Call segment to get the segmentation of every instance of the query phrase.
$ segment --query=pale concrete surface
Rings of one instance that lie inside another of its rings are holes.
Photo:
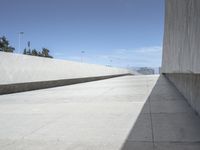
[[[200,120],[177,90],[163,77],[151,76],[127,76],[98,81],[61,87],[0,96],[0,149],[5,150],[99,150],[183,150],[200,150]]]
[[[172,82],[177,88],[184,96],[188,101],[188,102],[196,112],[200,115],[200,74],[166,74],[166,76],[169,80],[173,81]]]
[[[199,43],[200,35],[200,0],[165,0],[165,27],[164,32],[163,51],[162,68],[162,72],[167,73],[200,73],[200,66],[199,68],[200,60],[200,41]]]
[[[46,58],[31,56],[19,54],[8,53],[4,52],[0,52],[0,72],[1,76],[0,81],[0,85],[5,85],[9,84],[33,82],[44,81],[60,80],[67,79],[86,78],[87,77],[95,77],[111,75],[124,74],[130,73],[130,71],[126,69],[116,68],[112,67],[108,67],[101,65],[90,64],[71,61],[61,60]]]
[[[166,75],[173,83],[182,94],[188,101],[195,111],[200,114],[200,54],[200,41],[199,43],[200,35],[200,0],[165,0],[165,26],[163,46],[162,72],[166,74]]]

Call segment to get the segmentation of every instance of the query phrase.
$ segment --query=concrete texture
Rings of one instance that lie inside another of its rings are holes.
[[[52,150],[117,150],[174,150],[200,150],[200,119],[193,111],[182,96],[164,76],[155,76],[128,76],[120,77],[98,81],[53,88],[6,95],[0,95],[0,147],[4,150]]]
[[[178,89],[182,94],[183,92],[184,97],[188,100],[189,104],[193,107],[196,112],[200,115],[200,75],[198,74],[168,74],[166,75],[169,80],[172,81],[173,85],[174,83]]]
[[[131,72],[125,69],[115,68],[98,65],[89,64],[60,60],[31,56],[15,54],[0,52],[0,72],[1,76],[0,81],[0,94],[5,94],[25,91],[53,87],[73,84],[91,81],[103,79],[130,74],[134,74],[134,71]]]
[[[163,51],[162,72],[165,73],[200,73],[200,45],[199,39],[200,39],[200,0],[165,0],[165,22],[163,47]]]
[[[189,103],[198,114],[200,114],[200,71],[200,41],[199,43],[200,35],[200,0],[165,0],[165,25],[163,49],[162,71],[166,76],[176,87],[188,101]]]
[[[4,94],[8,94],[12,93],[28,91],[40,89],[42,89],[54,87],[68,85],[76,84],[81,83],[94,81],[106,79],[122,76],[129,75],[131,74],[119,74],[117,75],[108,75],[104,76],[90,77],[83,78],[67,79],[58,80],[44,81],[32,82],[24,83],[10,84],[4,85],[0,85],[0,95]]]
[[[0,52],[0,68],[1,68],[0,72],[1,76],[0,81],[0,85],[14,84],[21,83],[35,82],[46,81],[58,80],[71,79],[81,78],[94,77],[104,76],[111,75],[125,74],[130,73],[128,70],[124,69],[115,68],[98,65],[74,62],[70,61],[61,60],[46,58],[32,56],[16,54],[10,53]]]

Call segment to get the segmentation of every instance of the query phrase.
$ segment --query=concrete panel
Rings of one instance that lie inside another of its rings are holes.
[[[171,81],[184,97],[188,100],[189,104],[193,107],[194,110],[200,114],[200,74],[199,76],[200,70],[200,41],[199,43],[200,35],[200,0],[165,0],[165,26],[163,46],[162,72],[165,73],[167,78]],[[167,97],[168,99],[172,94]]]
[[[153,119],[153,123],[154,139],[157,142],[165,142],[169,141],[174,142],[199,142],[200,140],[200,131],[199,129],[200,125],[200,121],[199,116],[198,116],[193,113],[176,113],[170,114],[172,113],[168,114],[153,114],[152,119]]]
[[[186,143],[181,143],[183,142],[177,143],[179,142],[175,143],[176,142],[172,143],[163,142],[161,143],[155,143],[155,149],[153,150],[199,150],[200,148],[200,143],[196,142]]]
[[[75,62],[69,61],[52,59],[32,56],[0,52],[0,68],[1,68],[0,72],[1,76],[0,81],[0,85],[6,84],[23,83],[31,82],[46,81],[57,80],[68,79],[83,78],[90,77],[105,76],[110,75],[125,74],[130,73],[128,70],[124,69],[115,68],[98,65],[82,63]]]
[[[59,86],[70,85],[74,84],[87,82],[100,80],[107,79],[115,77],[125,76],[126,75],[131,75],[129,74],[122,74],[118,75],[109,75],[105,76],[91,77],[82,78],[70,79],[57,80],[47,81],[40,81],[36,82],[20,83],[4,85],[0,85],[0,94],[8,94],[12,93],[28,91],[33,90],[48,88],[55,87]]]
[[[0,94],[6,94],[10,93],[17,92],[32,90],[45,88],[72,84],[85,82],[98,80],[130,74],[131,72],[125,69],[115,68],[98,65],[82,63],[60,60],[31,56],[15,54],[0,52],[0,72],[1,76],[0,81]]]
[[[151,90],[158,77],[159,76],[123,76],[125,77],[120,77],[81,84],[32,91],[5,95],[0,95],[0,147],[4,150],[32,150],[39,149],[43,150],[47,149],[52,150],[58,149],[61,150],[75,150],[79,149],[84,150],[111,150],[134,149],[149,150],[153,146],[151,125],[149,112],[140,114]],[[131,91],[135,91],[137,89],[144,96],[139,100],[134,98],[137,93]],[[131,141],[126,144],[123,149],[122,147],[128,135],[132,128],[134,128],[131,133],[127,141]],[[129,96],[133,97],[131,101],[127,100]],[[118,100],[118,95],[122,96]]]
[[[0,95],[0,147],[4,150],[47,150],[45,149],[53,150],[57,149],[62,150],[129,150],[160,150],[171,149],[173,150],[200,149],[200,132],[199,128],[200,124],[200,119],[187,104],[184,98],[180,99],[179,92],[166,80],[164,76],[149,76],[125,76],[115,78],[86,83],[32,91],[5,95]],[[159,89],[163,89],[167,92],[172,93],[178,93],[171,99],[160,99],[159,93]],[[144,96],[138,97],[137,91]],[[186,111],[179,107],[183,107]],[[164,84],[167,87],[163,88]],[[151,98],[154,94],[154,99]]]
[[[140,142],[132,141],[128,141],[127,143],[126,141],[126,145],[120,150],[154,150],[154,146],[152,142]]]
[[[141,114],[140,117],[138,117],[137,121],[134,126],[134,128],[133,128],[131,133],[129,135],[127,139],[129,141],[138,141],[151,142],[152,140],[152,131],[151,127],[150,114],[148,113],[144,114]]]
[[[151,104],[151,109],[152,113],[184,113],[184,112],[186,113],[191,112],[191,108],[185,100],[159,100],[157,101],[152,101]]]
[[[200,114],[200,75],[198,74],[166,74],[166,76],[177,88],[183,95],[188,101],[189,103],[193,108],[196,112]]]
[[[200,41],[199,43],[200,35],[200,1],[198,0],[166,0],[165,7],[165,29],[164,34],[163,51],[162,72],[165,73],[200,73]]]

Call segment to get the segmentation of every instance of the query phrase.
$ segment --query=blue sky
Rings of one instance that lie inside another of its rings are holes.
[[[24,33],[21,42],[21,53],[23,48],[27,47],[27,41],[31,41],[31,47],[38,49],[45,47],[50,49],[51,53],[55,58],[80,61],[83,55],[83,62],[124,67],[130,66],[139,67],[144,66],[153,67],[157,67],[161,65],[162,46],[164,22],[164,0],[0,0],[1,7],[0,11],[1,13],[0,36],[5,35],[10,40],[10,44],[16,48],[16,52],[19,52],[18,47],[18,32],[23,31]],[[81,55],[81,51],[85,51],[85,53]]]

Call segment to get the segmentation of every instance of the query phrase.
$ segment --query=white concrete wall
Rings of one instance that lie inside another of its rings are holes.
[[[125,74],[130,73],[128,70],[124,69],[115,68],[98,65],[88,64],[69,61],[52,59],[33,56],[30,56],[10,53],[0,52],[0,85],[6,84],[21,83],[31,82],[44,81],[58,80],[67,79],[81,78],[88,77],[93,77],[110,75]]]
[[[200,73],[200,0],[166,0],[165,9],[165,29],[164,34],[163,53],[162,72],[165,73]]]
[[[163,52],[162,71],[166,76],[176,87],[188,101],[192,108],[200,115],[200,0],[165,0],[165,26],[163,48]]]

